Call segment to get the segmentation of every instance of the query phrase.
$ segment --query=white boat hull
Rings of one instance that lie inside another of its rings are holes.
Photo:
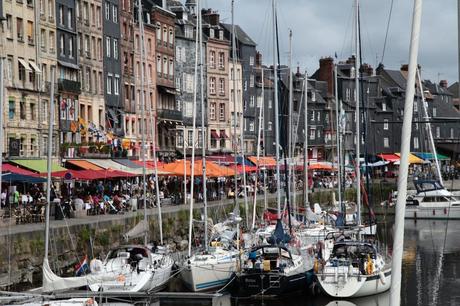
[[[382,293],[389,289],[391,285],[391,272],[390,268],[383,270],[381,274],[377,273],[369,275],[361,275],[359,276],[355,274],[349,275],[348,267],[341,266],[339,267],[326,267],[322,274],[318,274],[318,279],[323,291],[332,297],[346,298],[367,296]]]
[[[460,219],[460,206],[442,207],[433,207],[411,206],[406,206],[405,215],[405,219]]]
[[[206,263],[208,262],[190,264],[184,267],[181,272],[181,276],[186,286],[192,291],[196,292],[207,291],[222,287],[229,281],[236,270],[236,264],[237,266],[236,258],[230,258],[232,259],[220,262]]]

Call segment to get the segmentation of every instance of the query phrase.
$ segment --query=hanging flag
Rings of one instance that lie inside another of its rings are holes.
[[[85,255],[85,256],[75,267],[75,272],[76,276],[80,276],[87,273],[89,269],[88,260],[87,255]]]

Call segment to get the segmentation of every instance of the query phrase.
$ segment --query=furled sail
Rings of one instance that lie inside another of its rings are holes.
[[[148,223],[146,220],[142,220],[133,228],[123,235],[124,239],[127,240],[134,238],[142,237],[143,236],[147,233],[148,233],[149,227]]]
[[[90,274],[78,277],[60,277],[55,274],[50,268],[48,259],[46,257],[43,262],[43,292],[52,292],[70,289],[95,284],[100,284],[107,281],[113,280],[114,276],[103,276],[92,274]]]

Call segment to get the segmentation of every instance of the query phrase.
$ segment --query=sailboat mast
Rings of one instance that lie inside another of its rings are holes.
[[[307,70],[305,70],[304,93],[304,102],[305,106],[304,117],[304,150],[303,148],[304,154],[304,201],[305,213],[309,207],[309,197],[308,193],[309,191],[308,160],[308,106],[308,75]]]
[[[417,67],[417,76],[418,82],[417,84],[419,88],[422,100],[422,106],[424,114],[424,119],[427,123],[426,127],[428,131],[430,144],[433,155],[435,160],[435,164],[438,178],[441,185],[444,186],[439,162],[436,149],[432,131],[431,126],[430,119],[427,108],[428,108],[424,94],[422,81],[421,80],[420,70]]]
[[[289,163],[288,174],[288,179],[287,181],[289,193],[291,196],[293,188],[295,188],[292,173],[292,158],[293,152],[292,148],[293,134],[293,130],[292,126],[293,122],[292,118],[293,98],[293,88],[292,65],[292,30],[289,30],[289,64],[288,62],[289,68],[288,67],[289,75],[289,94],[288,117],[288,143],[287,148],[288,150],[287,155]],[[293,203],[293,210],[295,215],[296,209],[295,203]],[[284,170],[287,171],[287,169]]]
[[[191,186],[190,190],[191,196],[190,202],[189,219],[189,226],[188,249],[188,256],[191,256],[192,239],[193,227],[193,217],[194,195],[194,175],[195,151],[196,129],[196,113],[197,93],[196,86],[194,86],[193,93],[192,116],[192,138],[191,173]],[[194,76],[195,84],[198,77],[198,61],[200,61],[200,66],[202,63],[202,57],[198,58],[198,54],[199,50],[198,46],[199,42],[199,33],[197,32],[202,31],[200,26],[201,12],[201,0],[197,0],[197,14],[196,31],[195,59]],[[205,141],[203,138],[203,142]]]
[[[338,197],[339,205],[342,206],[342,178],[341,176],[342,172],[341,170],[342,166],[341,162],[340,137],[339,110],[338,87],[338,83],[337,66],[335,63],[334,68],[334,82],[335,92],[336,114],[336,141],[337,163],[337,173],[338,193]],[[342,213],[346,213],[343,210]]]
[[[205,250],[208,251],[208,223],[207,200],[207,188],[206,165],[206,154],[205,129],[204,120],[205,122],[205,116],[204,109],[205,111],[204,98],[204,86],[203,77],[204,71],[203,64],[204,60],[203,53],[203,40],[202,21],[201,14],[200,12],[199,25],[199,44],[200,68],[200,88],[201,116],[201,120],[202,156],[202,165],[203,191],[204,215],[204,236]]]
[[[3,145],[4,141],[3,132],[3,116],[4,92],[4,68],[3,70],[4,59],[2,55],[0,55],[0,195],[2,192],[2,186],[3,154]],[[4,24],[1,21],[2,25]]]
[[[262,89],[262,98],[260,108],[259,106],[258,125],[257,145],[256,162],[257,170],[255,179],[254,198],[253,204],[252,225],[252,230],[256,229],[255,228],[256,212],[257,212],[256,208],[257,204],[257,188],[259,176],[260,162],[260,155],[261,131],[263,128],[262,124],[263,122],[262,118],[263,114],[264,102],[264,74],[263,67],[261,67]]]
[[[147,225],[147,218],[146,195],[146,171],[145,132],[145,100],[144,87],[145,83],[144,76],[144,70],[142,66],[140,70],[141,80],[140,86],[141,112],[141,142],[142,144],[141,149],[141,153],[143,165],[142,170],[142,181],[143,199],[144,217],[144,221]],[[141,53],[141,62],[144,63],[145,62],[144,55],[144,33],[143,28],[142,9],[142,5],[141,0],[138,0],[138,16],[139,28],[141,33],[140,37],[141,41],[140,55]],[[144,239],[144,244],[146,245],[148,241],[148,232],[147,230]],[[160,190],[156,190],[157,194]],[[161,203],[157,203],[158,207]]]
[[[357,202],[357,223],[359,227],[361,224],[361,184],[360,161],[360,154],[361,138],[360,125],[361,121],[360,116],[360,109],[359,105],[360,97],[360,86],[359,82],[360,72],[359,73],[360,67],[360,45],[358,32],[359,30],[359,0],[355,0],[355,44],[356,48],[355,67],[355,108],[356,130],[356,161],[355,170],[356,174]]]
[[[279,116],[278,93],[278,72],[276,58],[277,51],[276,36],[276,0],[272,0],[272,12],[273,18],[272,22],[273,32],[273,65],[274,87],[274,93],[275,115],[275,141],[276,163],[276,173],[277,195],[277,205],[278,219],[281,219],[281,181],[279,161],[280,160],[279,143]]]
[[[51,175],[52,163],[51,159],[53,143],[53,135],[54,113],[54,99],[55,69],[52,67],[50,67],[50,78],[51,82],[50,87],[49,117],[48,126],[48,131],[47,154],[47,191],[46,196],[47,202],[45,214],[45,252],[44,256],[45,260],[48,260],[49,252],[49,245],[50,217],[50,213],[51,183]]]
[[[407,184],[412,126],[413,108],[415,89],[417,63],[420,33],[422,6],[422,0],[414,0],[412,27],[410,47],[408,73],[407,78],[404,111],[401,140],[401,155],[398,179],[398,190],[396,207],[395,212],[395,219],[392,266],[392,276],[390,296],[390,305],[395,306],[400,306],[401,286],[402,263],[404,236],[404,223],[407,189]]]

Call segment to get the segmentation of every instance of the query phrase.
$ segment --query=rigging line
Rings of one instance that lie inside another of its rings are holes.
[[[348,33],[350,26],[352,18],[352,11],[354,10],[350,10],[348,16],[347,20],[347,24],[345,28],[345,33],[343,37],[343,40],[341,49],[340,53],[340,57],[343,58],[343,55],[346,43],[348,39],[347,40]]]
[[[382,55],[380,63],[383,63],[386,49],[387,42],[389,31],[390,24],[392,15],[394,0],[391,0],[390,9],[387,22],[385,37],[384,42],[382,53]]]

